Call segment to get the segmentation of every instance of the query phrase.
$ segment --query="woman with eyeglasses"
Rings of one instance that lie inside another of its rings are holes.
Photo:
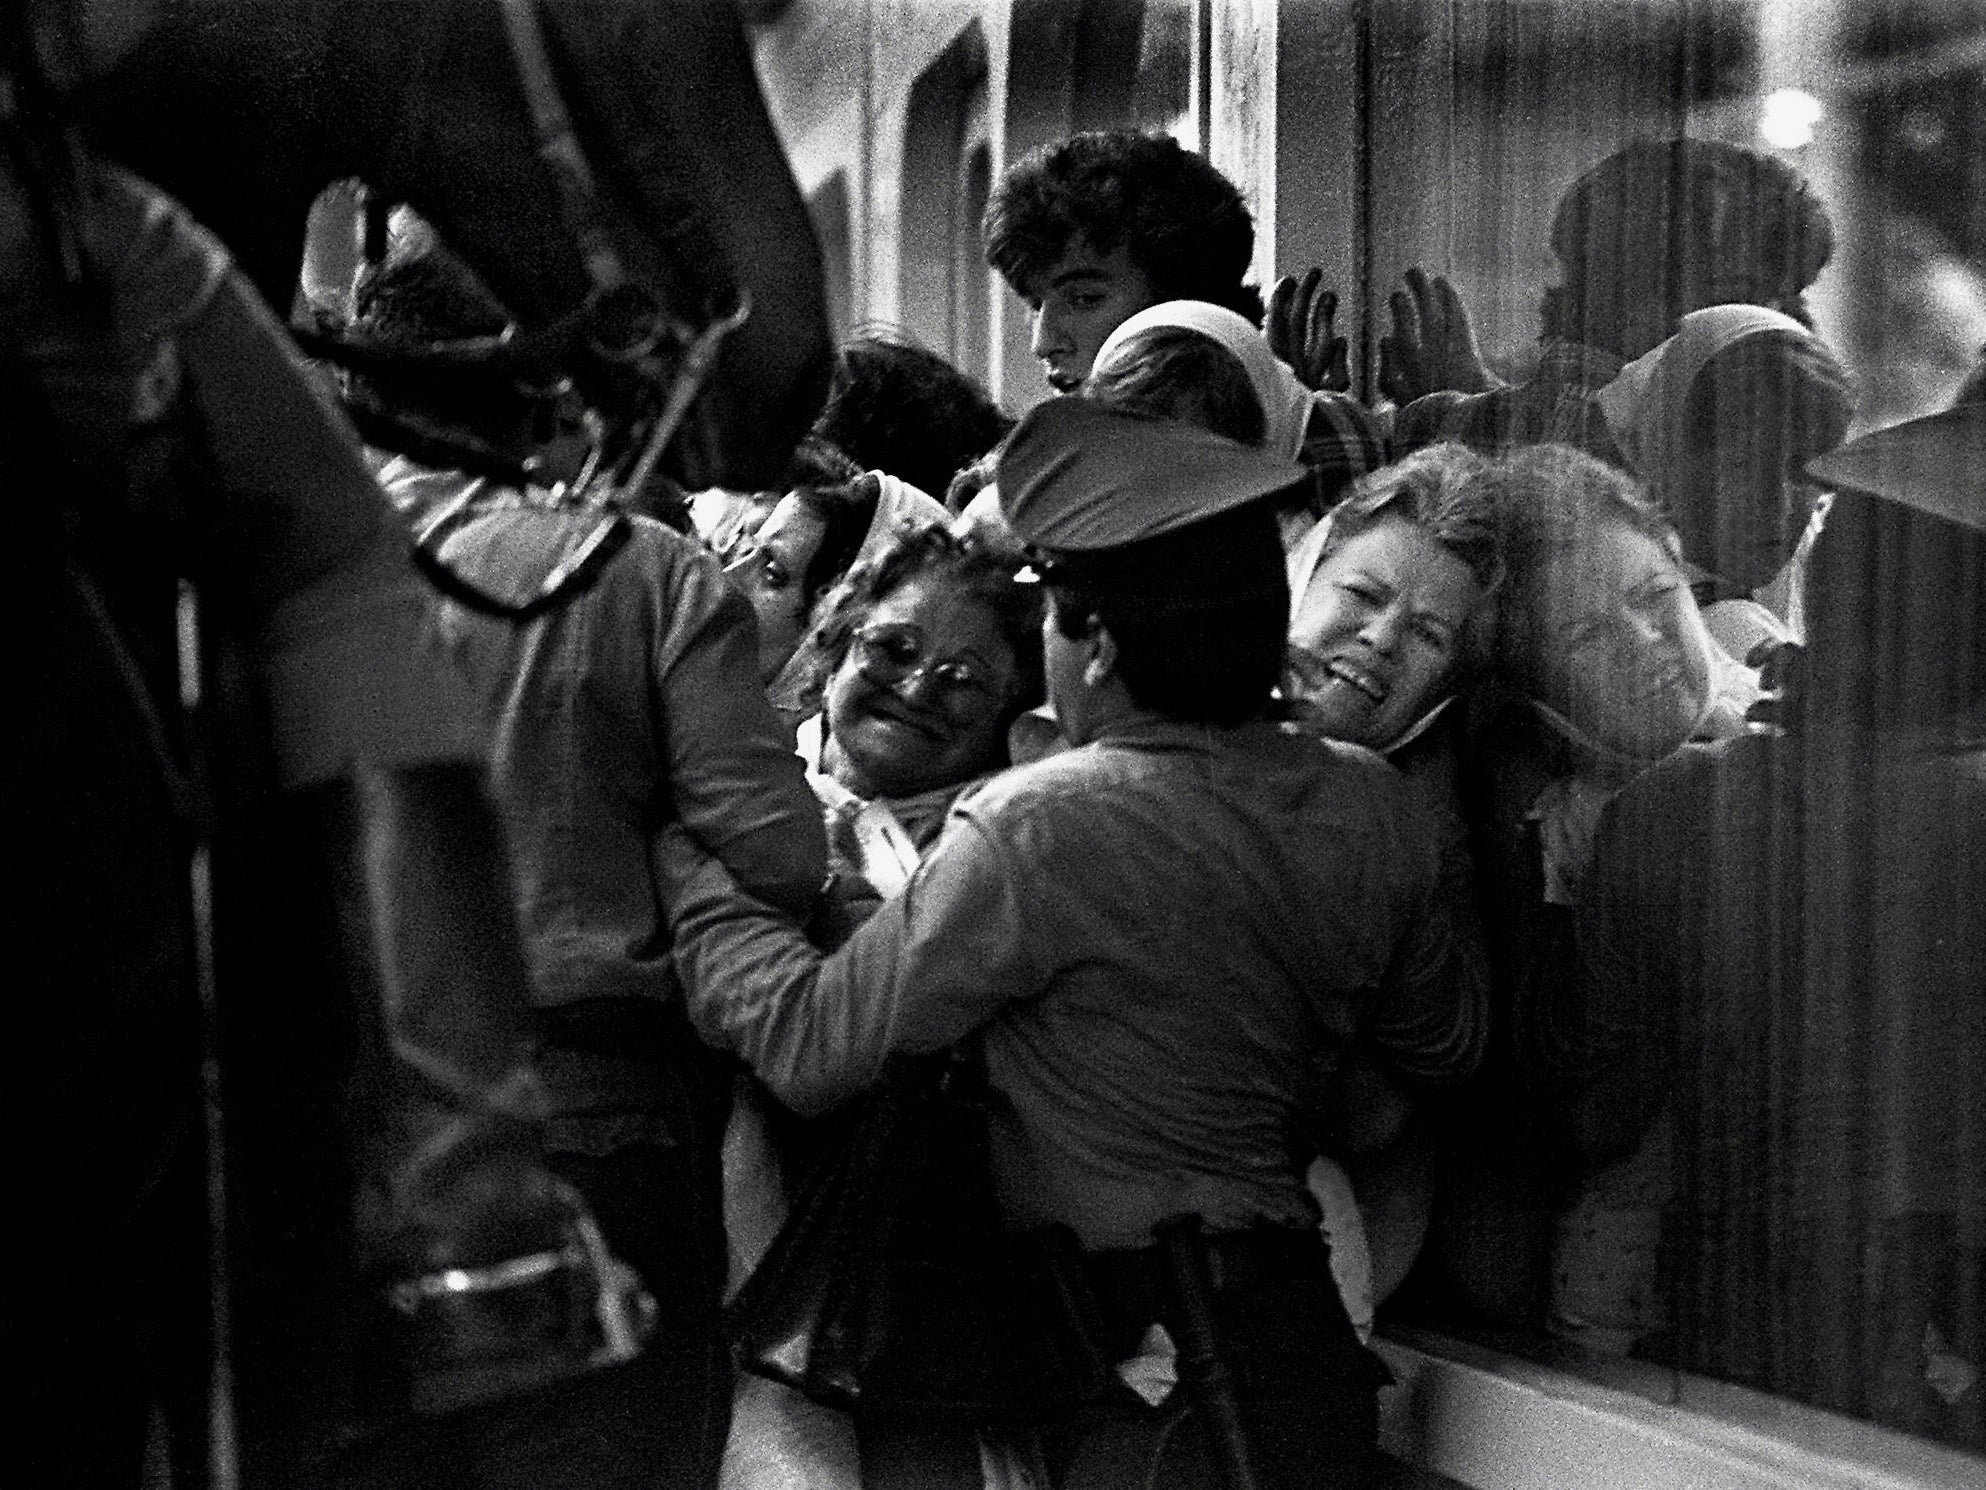
[[[1042,691],[1038,587],[1016,582],[1012,566],[935,526],[902,532],[875,556],[859,563],[821,603],[809,635],[793,662],[800,690],[819,693],[821,712],[801,727],[801,747],[828,818],[838,901],[855,920],[902,885],[938,832],[953,801],[969,786],[1007,765],[1007,730],[1014,717],[1039,701]]]
[[[823,939],[836,944],[905,883],[936,839],[953,802],[1007,763],[1007,726],[1042,697],[1039,585],[1017,583],[1013,566],[934,525],[906,528],[855,567],[822,599],[812,628],[781,681],[790,692],[820,699],[822,711],[800,725],[800,747],[827,821],[831,880]],[[855,1451],[850,1420],[759,1377],[745,1376],[736,1399],[727,1484],[790,1484],[792,1464],[806,1463],[813,1484],[853,1484]],[[779,1126],[763,1095],[741,1095],[726,1142],[727,1220],[735,1285],[755,1266],[786,1214],[786,1188],[768,1129]]]

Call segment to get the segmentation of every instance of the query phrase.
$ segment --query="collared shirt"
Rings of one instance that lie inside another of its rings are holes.
[[[826,829],[830,882],[831,946],[839,944],[851,928],[867,918],[879,903],[900,891],[936,840],[954,802],[987,778],[979,775],[905,797],[864,798],[835,780],[824,768],[825,716],[817,713],[802,721],[797,730],[797,752],[806,766],[808,782],[821,806]]]
[[[650,869],[651,842],[664,825],[678,820],[708,846],[753,894],[803,912],[825,878],[823,831],[814,798],[757,681],[756,646],[749,607],[722,579],[717,562],[693,541],[650,519],[629,515],[630,536],[589,587],[559,606],[522,624],[483,616],[450,602],[434,620],[445,645],[484,695],[492,734],[491,777],[508,829],[521,921],[538,1003],[553,1005],[600,997],[673,997],[668,933]],[[493,511],[526,507],[535,499],[397,458],[382,468],[382,483],[403,509],[419,511],[469,495]]]
[[[1382,420],[1349,395],[1328,390],[1311,392],[1299,460],[1314,475],[1324,509],[1334,505],[1357,479],[1382,466],[1388,459],[1388,436]]]
[[[1219,1230],[1256,1223],[1316,1224],[1298,1131],[1329,1096],[1337,1065],[1356,1053],[1410,1089],[1461,1080],[1481,1056],[1483,989],[1440,898],[1437,837],[1392,770],[1370,752],[1288,736],[1267,724],[1221,729],[1149,719],[995,780],[962,801],[912,880],[834,955],[823,958],[791,924],[741,895],[719,867],[678,843],[663,858],[692,1019],[709,1042],[739,1052],[781,1099],[802,1112],[827,1110],[873,1082],[890,1053],[935,1051],[978,1029],[997,1102],[992,1135],[996,1184],[1010,1225],[1067,1222],[1091,1248],[1145,1245],[1156,1221],[1190,1210]]]

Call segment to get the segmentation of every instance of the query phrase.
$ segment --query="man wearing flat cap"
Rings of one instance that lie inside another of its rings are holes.
[[[1808,572],[1805,681],[1779,735],[1748,735],[1678,754],[1622,792],[1600,827],[1578,921],[1584,1028],[1617,1062],[1588,1103],[1595,1143],[1617,1143],[1665,1107],[1676,1147],[1664,1229],[1671,1363],[1980,1453],[1986,1449],[1986,1411],[1975,1383],[1986,1345],[1986,797],[1986,405],[1973,404],[1876,432],[1810,463],[1811,477],[1837,492]]]
[[[780,1099],[803,1114],[833,1109],[875,1081],[890,1053],[934,1051],[973,1036],[994,1095],[990,1152],[999,1208],[1010,1231],[1062,1225],[1079,1240],[1115,1362],[1133,1356],[1154,1323],[1173,1334],[1206,1325],[1240,1388],[1222,1407],[1183,1364],[1142,1398],[1124,1390],[1046,1435],[1052,1468],[1082,1461],[1102,1441],[1142,1443],[1163,1485],[1213,1485],[1212,1464],[1246,1455],[1261,1486],[1360,1485],[1374,1448],[1378,1370],[1345,1318],[1303,1175],[1342,1071],[1354,1063],[1413,1093],[1464,1079],[1481,1055],[1482,993],[1440,906],[1436,833],[1379,756],[1284,733],[1264,718],[1280,668],[1289,597],[1270,498],[1302,477],[1295,467],[1196,429],[1067,399],[1032,410],[1002,451],[998,480],[1009,525],[1034,551],[1052,606],[1043,631],[1051,698],[1073,749],[997,778],[961,801],[909,886],[831,957],[813,950],[793,923],[742,895],[721,865],[683,841],[662,856],[678,957],[700,1033],[745,1058]],[[1164,1279],[1158,1233],[1183,1216],[1203,1229],[1214,1282],[1196,1326]]]

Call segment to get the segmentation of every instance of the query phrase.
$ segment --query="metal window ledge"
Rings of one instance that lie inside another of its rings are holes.
[[[1372,1341],[1399,1381],[1382,1396],[1382,1448],[1405,1465],[1481,1490],[1986,1490],[1986,1460],[1751,1390],[1631,1361],[1555,1365],[1426,1331],[1395,1326]]]

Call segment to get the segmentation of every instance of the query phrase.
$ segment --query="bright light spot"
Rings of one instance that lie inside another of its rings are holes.
[[[1764,100],[1759,125],[1760,134],[1768,144],[1777,149],[1788,150],[1797,149],[1811,143],[1817,123],[1824,117],[1824,108],[1818,99],[1803,90],[1788,88],[1775,91]]]

